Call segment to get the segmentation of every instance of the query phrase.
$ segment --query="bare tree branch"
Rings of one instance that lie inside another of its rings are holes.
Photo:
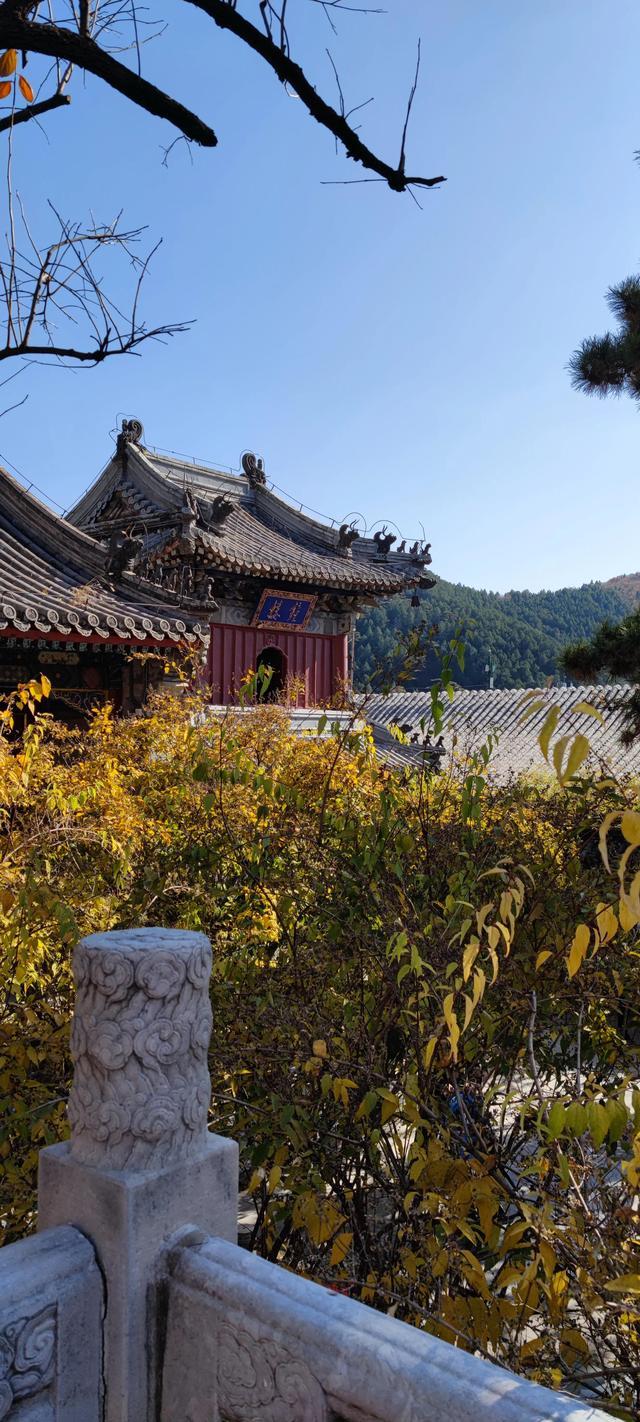
[[[115,32],[124,22],[132,29],[134,37],[120,47],[135,49],[140,67],[139,23],[134,0],[103,0],[102,6],[87,0],[68,0],[73,26],[60,21],[61,15],[44,20],[37,19],[39,0],[29,6],[26,0],[4,0],[0,5],[0,47],[45,55],[93,74],[139,107],[172,123],[183,136],[204,146],[214,147],[218,139],[209,124],[123,63],[95,37]],[[336,66],[331,58],[338,87],[339,107],[332,106],[319,93],[301,65],[291,57],[287,24],[288,0],[256,0],[261,23],[254,23],[238,8],[238,0],[186,0],[263,59],[283,85],[303,102],[311,116],[335,138],[348,157],[384,181],[393,191],[404,192],[414,187],[432,188],[445,182],[443,174],[436,177],[408,176],[405,171],[407,134],[420,71],[420,44],[415,75],[406,111],[397,166],[389,163],[367,146],[349,119],[362,105],[346,110]],[[380,12],[365,6],[343,4],[341,0],[313,0],[321,5],[335,30],[334,16],[347,10],[367,14]],[[56,97],[14,112],[13,123],[22,123],[61,104],[62,98]],[[11,117],[0,121],[0,131],[11,126]]]
[[[89,37],[51,23],[34,22],[12,12],[9,0],[5,0],[0,7],[0,47],[46,55],[63,60],[103,80],[112,88],[149,113],[169,121],[191,140],[203,146],[215,147],[218,140],[213,130],[198,117],[166,93],[125,66]]]
[[[283,84],[293,89],[316,121],[334,135],[344,148],[347,156],[381,177],[394,192],[405,192],[410,186],[433,187],[447,181],[443,175],[430,178],[406,175],[402,166],[394,167],[380,158],[362,141],[345,116],[330,105],[319,95],[302,68],[272,37],[270,28],[265,34],[236,8],[235,0],[186,0],[211,17],[218,27],[234,34],[256,53],[263,58]],[[409,100],[400,156],[403,162],[408,124],[417,84],[417,73]]]
[[[63,106],[68,106],[71,102],[70,96],[60,93],[56,93],[49,98],[27,106],[21,110],[16,110],[5,118],[0,118],[0,133],[27,121],[38,118],[48,112]]]
[[[410,118],[414,100],[417,91],[421,60],[421,42],[418,38],[417,56],[417,60],[414,80],[410,91],[404,125],[402,135],[400,155],[398,167],[398,171],[404,173],[405,169],[406,143]]]
[[[158,244],[143,258],[135,250],[144,230],[120,231],[119,217],[111,224],[86,228],[62,218],[50,204],[57,226],[55,238],[39,246],[31,232],[22,205],[18,199],[24,243],[18,241],[18,221],[15,217],[11,233],[7,236],[7,254],[0,259],[0,319],[5,329],[4,345],[0,346],[0,361],[52,358],[63,363],[99,364],[111,356],[133,353],[145,340],[166,338],[186,329],[190,323],[166,324],[149,329],[138,317],[138,305],[141,287]],[[103,290],[99,258],[115,250],[137,274],[128,315]]]

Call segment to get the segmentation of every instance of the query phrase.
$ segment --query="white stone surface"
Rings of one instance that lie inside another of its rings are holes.
[[[177,1248],[172,1255],[162,1422],[333,1422],[440,1422],[448,1416],[455,1422],[608,1422],[603,1412],[532,1383],[361,1304],[313,1284],[219,1239]],[[169,1365],[177,1356],[188,1356],[195,1337],[217,1337],[217,1357],[207,1353],[206,1377],[207,1405],[192,1384],[185,1394],[181,1376]]]
[[[155,1422],[163,1310],[163,1260],[168,1247],[185,1226],[235,1241],[238,1186],[237,1146],[205,1130],[210,1087],[206,1063],[211,1021],[207,990],[212,956],[208,940],[199,934],[152,929],[93,936],[82,941],[73,960],[78,989],[78,1008],[72,1031],[75,1069],[73,1092],[73,1134],[71,1142],[50,1147],[40,1154],[39,1229],[68,1223],[82,1230],[94,1244],[106,1284],[105,1355],[106,1400],[105,1422]]]
[[[0,1418],[26,1422],[99,1422],[102,1417],[102,1323],[104,1307],[102,1281],[91,1244],[74,1229],[57,1228],[0,1249]]]

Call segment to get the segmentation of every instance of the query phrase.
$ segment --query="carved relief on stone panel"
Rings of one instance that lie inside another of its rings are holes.
[[[319,1382],[304,1361],[271,1337],[257,1338],[247,1331],[222,1324],[219,1332],[218,1375],[219,1410],[222,1422],[330,1422],[330,1415],[324,1392]]]
[[[22,1317],[9,1323],[0,1318],[0,1420],[8,1418],[15,1403],[34,1396],[48,1386],[54,1374],[56,1331],[56,1307],[50,1304],[31,1317]]]

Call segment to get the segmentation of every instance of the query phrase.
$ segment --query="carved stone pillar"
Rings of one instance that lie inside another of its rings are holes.
[[[212,1022],[208,988],[212,961],[209,942],[203,934],[144,929],[93,935],[83,940],[74,951],[73,963],[76,997],[71,1043],[75,1076],[67,1110],[72,1128],[70,1157],[84,1164],[112,1170],[148,1169],[167,1166],[201,1152],[206,1142],[210,1087],[207,1058]]]
[[[166,1252],[185,1231],[200,1230],[235,1242],[237,1231],[237,1147],[206,1130],[211,1087],[206,1063],[212,1021],[208,992],[211,963],[210,942],[201,934],[151,928],[92,935],[80,941],[72,962],[77,994],[71,1041],[75,1075],[69,1101],[71,1141],[45,1149],[40,1156],[39,1229],[67,1223],[81,1229],[94,1244],[106,1283],[105,1354],[106,1422],[150,1422],[157,1417],[161,1280]]]

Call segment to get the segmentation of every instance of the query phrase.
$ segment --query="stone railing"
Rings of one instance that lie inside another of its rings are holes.
[[[524,1422],[607,1422],[602,1412],[542,1388],[237,1248],[237,1151],[234,1144],[206,1131],[210,1089],[208,1073],[210,944],[199,934],[148,929],[90,936],[75,949],[76,1009],[72,1033],[74,1080],[69,1105],[72,1139],[41,1152],[38,1235],[0,1251],[0,1419],[22,1422],[351,1422]]]

